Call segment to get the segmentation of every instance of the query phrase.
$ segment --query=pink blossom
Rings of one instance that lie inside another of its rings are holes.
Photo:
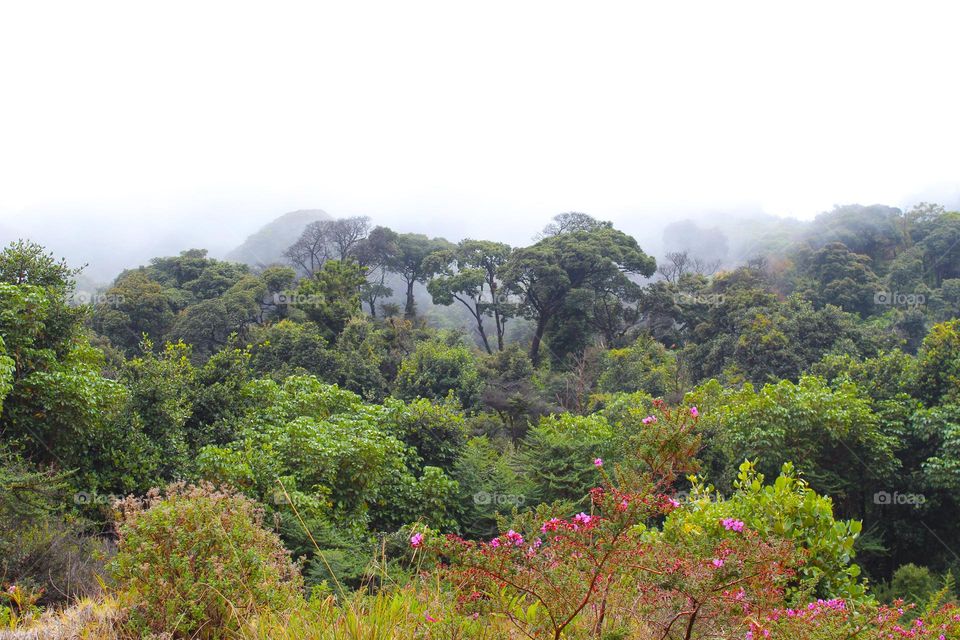
[[[424,614],[426,622],[432,623],[437,622],[437,619],[436,619],[429,615],[429,612]]]
[[[723,567],[725,563],[723,559],[717,558],[716,558],[712,560],[712,563],[715,568],[719,568]]]
[[[732,518],[726,518],[721,521],[722,526],[726,529],[732,531],[738,532],[742,532],[745,526],[743,522],[739,520]]]
[[[516,546],[521,546],[524,542],[522,535],[518,533],[511,529],[507,532],[506,536],[508,540]]]
[[[657,421],[657,417],[653,415],[650,415],[643,419],[642,418],[642,422],[645,426],[646,425],[658,422]]]
[[[541,528],[541,533],[546,533],[550,531],[556,531],[561,522],[558,518],[551,518],[549,521],[545,522]]]
[[[424,537],[422,533],[415,533],[410,539],[410,546],[413,548],[418,548],[422,546]]]
[[[690,415],[695,418],[699,417],[699,412],[697,407],[695,406],[694,406],[690,408]]]

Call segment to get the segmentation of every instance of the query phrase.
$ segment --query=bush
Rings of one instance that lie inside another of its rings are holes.
[[[108,546],[101,539],[90,534],[91,525],[80,518],[63,512],[62,506],[68,491],[66,476],[46,471],[42,472],[33,471],[21,460],[0,451],[0,589],[16,589],[22,598],[35,597],[38,604],[44,606],[62,603],[72,598],[95,595],[100,591],[98,575],[102,567],[102,560],[109,552]],[[0,620],[6,607],[0,599]]]
[[[928,568],[909,563],[901,566],[895,571],[888,588],[878,590],[878,595],[887,599],[899,598],[909,603],[916,604],[923,604],[940,588],[940,583]]]
[[[420,397],[436,400],[442,400],[452,393],[464,407],[471,407],[479,396],[482,385],[475,356],[468,348],[450,337],[451,345],[439,340],[423,342],[417,345],[413,353],[402,361],[396,380],[396,396],[408,400]]]
[[[262,515],[252,501],[231,491],[217,490],[212,485],[190,486],[176,484],[170,486],[162,498],[155,490],[144,500],[129,498],[119,503],[120,513],[118,553],[110,568],[118,585],[133,602],[128,623],[137,632],[171,633],[175,638],[210,639],[228,637],[236,633],[242,620],[255,614],[286,609],[302,595],[302,578],[277,536],[262,527]]]

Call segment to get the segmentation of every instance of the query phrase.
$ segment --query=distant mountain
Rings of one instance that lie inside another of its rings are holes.
[[[275,219],[247,238],[245,242],[225,255],[226,259],[247,264],[251,266],[264,266],[284,261],[283,252],[298,239],[307,225],[315,221],[333,219],[324,210],[314,210],[300,210],[287,213]]]

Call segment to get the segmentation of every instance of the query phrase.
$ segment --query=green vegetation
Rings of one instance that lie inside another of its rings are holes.
[[[773,238],[753,260],[721,270],[711,257],[672,252],[659,266],[630,235],[581,213],[561,214],[528,248],[469,238],[458,243],[372,226],[367,218],[311,219],[279,264],[247,265],[214,259],[195,249],[125,271],[89,305],[70,298],[78,272],[30,241],[13,243],[0,254],[0,624],[12,628],[57,623],[86,625],[85,638],[129,638],[168,633],[175,638],[704,638],[717,637],[888,638],[901,624],[921,638],[956,637],[956,536],[960,522],[960,249],[960,214],[927,205],[905,212],[886,207],[841,207],[818,218],[815,226]]]

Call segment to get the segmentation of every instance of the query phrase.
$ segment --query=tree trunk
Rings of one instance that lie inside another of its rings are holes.
[[[415,313],[414,298],[414,288],[415,280],[412,279],[407,281],[406,301],[405,310],[405,317],[410,318],[414,317]]]
[[[493,352],[489,343],[488,338],[484,329],[482,321],[482,314],[479,313],[479,311],[475,311],[474,313],[477,323],[478,331],[482,340],[484,346],[488,354],[492,355]]]
[[[538,319],[536,329],[531,343],[529,355],[531,361],[534,367],[538,366],[540,362],[540,348],[543,335],[544,335],[548,319],[547,315],[541,314]]]

